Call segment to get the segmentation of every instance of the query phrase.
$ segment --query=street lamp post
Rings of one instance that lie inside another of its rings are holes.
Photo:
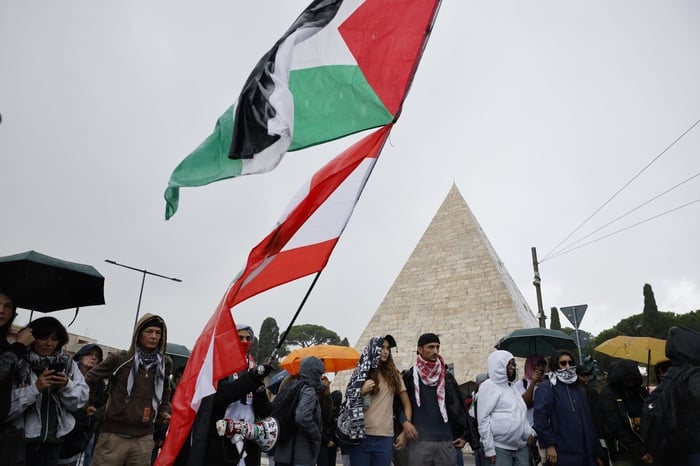
[[[118,266],[132,270],[140,272],[143,274],[141,284],[140,291],[135,319],[134,328],[135,329],[138,322],[139,315],[140,311],[140,307],[142,298],[146,275],[150,275],[165,279],[170,280],[177,282],[182,282],[182,280],[180,279],[166,276],[155,273],[149,271],[118,263],[116,261],[105,259],[105,262]]]

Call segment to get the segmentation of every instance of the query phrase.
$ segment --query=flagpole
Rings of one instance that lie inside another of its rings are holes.
[[[268,359],[267,362],[268,365],[272,363],[277,357],[278,352],[285,340],[307,300],[317,281],[320,276],[321,272],[320,270],[315,276],[310,286],[302,300],[298,308],[288,326],[282,335],[276,347]]]

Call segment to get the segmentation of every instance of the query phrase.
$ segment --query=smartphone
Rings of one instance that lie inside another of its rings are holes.
[[[57,372],[64,372],[65,370],[65,364],[61,363],[52,363],[54,364],[50,364],[48,367],[49,370],[53,370]]]

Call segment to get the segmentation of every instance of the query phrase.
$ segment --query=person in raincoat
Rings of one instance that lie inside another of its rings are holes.
[[[88,399],[89,389],[77,365],[63,349],[68,340],[68,335],[64,326],[54,317],[42,317],[30,323],[35,340],[19,362],[12,397],[12,401],[8,418],[18,427],[23,427],[25,434],[25,460],[27,466],[51,466],[57,464],[62,443],[65,437],[75,427],[75,419],[72,413],[85,405]]]
[[[90,406],[79,410],[73,413],[76,420],[76,424],[72,431],[67,435],[62,445],[58,464],[63,465],[63,464],[76,466],[83,452],[82,466],[89,466],[91,461],[94,444],[95,418],[96,407]],[[77,364],[83,376],[103,360],[103,352],[99,345],[93,343],[89,343],[81,347],[73,357],[73,359]]]
[[[493,351],[488,357],[487,362],[489,378],[481,384],[477,418],[480,437],[487,460],[500,466],[512,465],[517,466],[527,466],[529,462],[529,452],[528,443],[533,443],[535,431],[527,420],[527,406],[522,396],[515,386],[517,377],[517,369],[515,359],[510,352],[502,350]]]
[[[604,466],[605,454],[598,438],[584,388],[577,383],[576,364],[573,355],[567,351],[559,350],[552,355],[549,362],[550,371],[544,381],[538,387],[534,402],[534,421],[539,443],[546,451],[546,456],[543,460],[561,466]]]
[[[322,415],[320,402],[317,393],[324,388],[321,378],[325,370],[323,362],[318,358],[312,356],[304,358],[301,362],[298,378],[292,381],[280,390],[293,390],[295,384],[303,384],[299,395],[299,399],[295,414],[295,419],[298,430],[288,439],[277,443],[274,457],[276,466],[293,465],[315,465],[320,448]]]
[[[607,386],[603,388],[598,399],[599,408],[604,419],[605,437],[612,462],[614,466],[624,466],[648,464],[653,462],[653,458],[645,445],[640,433],[640,424],[643,404],[647,393],[643,385],[643,379],[637,363],[629,359],[615,360],[608,369]]]
[[[105,379],[109,379],[108,388],[108,397],[92,462],[93,466],[136,464],[149,465],[154,445],[153,435],[156,423],[168,422],[170,415],[170,392],[169,381],[172,370],[172,359],[165,355],[167,335],[167,328],[163,319],[158,315],[146,314],[137,322],[129,350],[113,354],[87,373],[86,379],[91,388],[91,399],[95,398],[100,383]]]

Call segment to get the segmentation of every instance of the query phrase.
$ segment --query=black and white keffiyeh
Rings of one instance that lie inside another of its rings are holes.
[[[552,385],[556,385],[557,381],[561,381],[563,383],[568,385],[574,383],[578,378],[575,365],[564,369],[560,369],[553,371],[549,373],[549,380]]]
[[[362,400],[361,390],[369,375],[370,370],[378,368],[383,344],[385,336],[371,337],[367,346],[364,348],[357,365],[353,372],[347,385],[345,399],[340,408],[337,423],[337,428],[342,434],[351,439],[360,439],[365,436],[364,411]]]
[[[160,351],[156,350],[149,352],[142,351],[138,346],[134,354],[132,367],[127,382],[127,399],[130,399],[135,378],[137,375],[139,366],[142,365],[147,372],[154,364],[156,365],[155,386],[154,395],[152,401],[154,420],[158,412],[158,408],[161,404],[165,379],[165,361],[163,355]]]

